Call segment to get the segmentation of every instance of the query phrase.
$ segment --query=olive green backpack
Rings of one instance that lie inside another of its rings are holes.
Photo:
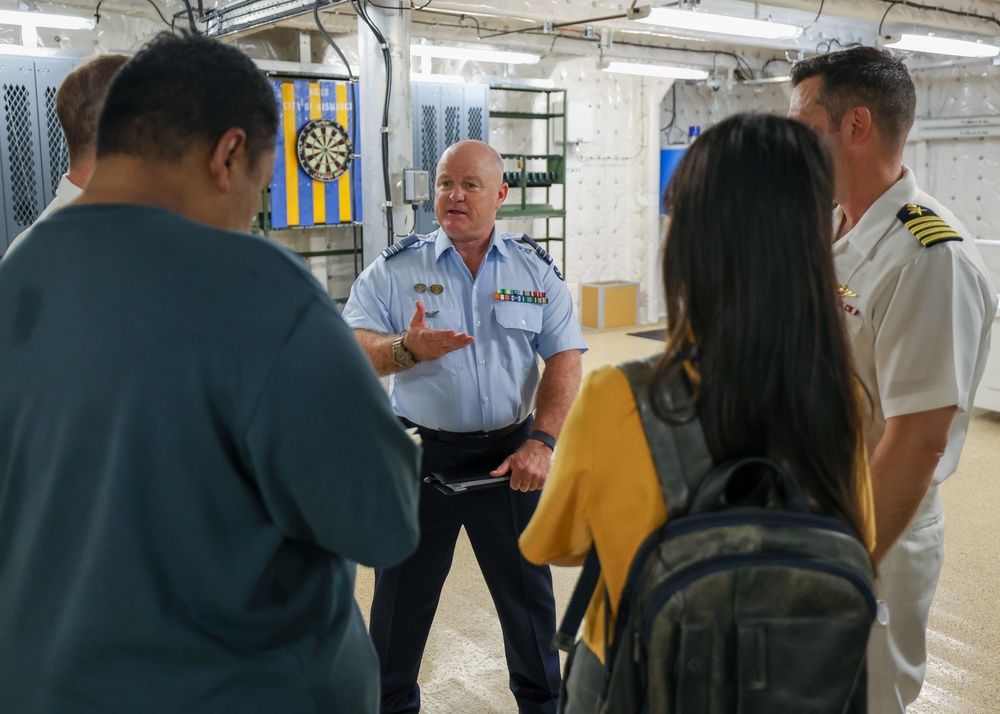
[[[670,515],[668,522],[649,536],[632,562],[616,615],[614,634],[606,632],[602,693],[594,713],[711,714],[855,714],[866,711],[865,649],[876,610],[870,556],[856,536],[838,520],[810,512],[807,499],[795,478],[772,461],[747,457],[714,466],[697,417],[673,426],[654,415],[647,395],[654,359],[620,365],[632,387]],[[600,567],[597,552],[592,550],[554,644],[571,652],[580,622],[597,584]],[[687,404],[691,389],[681,373],[671,383],[666,406]]]

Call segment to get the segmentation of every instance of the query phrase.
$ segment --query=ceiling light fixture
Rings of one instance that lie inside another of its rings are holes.
[[[610,62],[603,70],[608,72],[633,75],[686,80],[701,80],[708,79],[709,71],[681,67],[651,64],[622,62]]]
[[[919,35],[903,33],[896,35],[888,35],[880,37],[880,43],[885,47],[919,52],[949,55],[953,56],[986,58],[1000,56],[1000,47],[979,41],[974,42],[930,35]]]
[[[540,61],[541,55],[524,52],[517,52],[495,49],[458,47],[426,44],[411,45],[411,55],[419,57],[433,57],[445,59],[465,60],[506,64],[534,64]]]
[[[73,16],[47,13],[4,10],[0,10],[0,25],[15,25],[21,27],[21,45],[30,48],[35,48],[38,44],[38,27],[72,30],[93,30],[95,26],[95,19]]]
[[[702,12],[695,10],[685,10],[662,8],[652,8],[647,16],[635,18],[640,22],[678,29],[764,39],[787,39],[799,37],[802,33],[802,28],[787,24]]]
[[[440,84],[470,84],[469,80],[461,75],[450,75],[431,73],[411,73],[410,78],[411,82],[426,82]]]
[[[94,30],[95,22],[94,18],[88,18],[47,13],[4,10],[0,10],[0,24],[9,25],[30,26],[72,30]]]

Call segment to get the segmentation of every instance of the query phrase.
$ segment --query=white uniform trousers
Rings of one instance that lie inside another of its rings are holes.
[[[888,552],[880,565],[876,584],[876,594],[879,600],[878,616],[873,626],[867,651],[869,714],[902,714],[919,695],[926,669],[926,633],[931,604],[943,565],[945,519],[938,486],[931,486],[910,524]]]

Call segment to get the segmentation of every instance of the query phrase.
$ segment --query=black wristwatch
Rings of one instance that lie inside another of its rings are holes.
[[[541,442],[554,451],[556,444],[556,438],[546,432],[538,430],[530,431],[530,435],[526,438]]]
[[[406,332],[405,329],[392,344],[392,355],[395,362],[403,368],[408,368],[419,363],[413,354],[403,343]]]

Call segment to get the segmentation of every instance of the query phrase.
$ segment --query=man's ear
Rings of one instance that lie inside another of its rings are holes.
[[[246,155],[246,133],[243,129],[234,127],[226,131],[216,142],[212,148],[210,159],[210,170],[213,180],[220,192],[224,193],[229,190],[234,165],[244,160]]]
[[[855,144],[863,143],[871,138],[875,128],[870,110],[862,106],[858,106],[848,111],[845,115],[842,125],[842,129],[851,142]]]
[[[502,183],[498,194],[497,209],[504,203],[508,194],[509,187],[507,183]]]

